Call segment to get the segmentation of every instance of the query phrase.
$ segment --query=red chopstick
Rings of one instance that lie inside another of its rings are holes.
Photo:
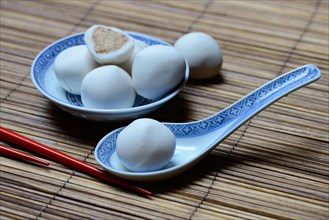
[[[0,145],[0,155],[6,155],[17,158],[21,159],[25,161],[33,162],[39,164],[48,166],[49,164],[48,162],[36,157],[30,155],[14,149],[12,148],[7,147],[2,145]]]
[[[0,126],[0,135],[1,139],[5,140],[35,152],[55,161],[70,167],[81,171],[86,173],[90,175],[116,184],[146,195],[151,195],[151,192],[142,188],[136,186],[124,180],[114,176],[110,175],[106,172],[92,165],[81,160],[75,158],[71,156],[60,151],[50,147],[31,139],[16,133],[4,127]]]

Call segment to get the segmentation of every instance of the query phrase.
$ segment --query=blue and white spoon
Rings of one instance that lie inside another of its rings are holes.
[[[203,158],[222,141],[242,125],[248,120],[267,107],[284,96],[320,78],[320,72],[318,68],[312,64],[308,64],[288,72],[270,81],[247,95],[226,108],[207,118],[189,123],[163,123],[169,127],[176,137],[176,150],[173,157],[169,163],[160,170],[149,172],[134,172],[130,171],[122,165],[116,154],[116,140],[118,135],[123,128],[116,129],[108,134],[100,140],[95,149],[94,154],[97,161],[100,165],[113,174],[125,179],[140,181],[156,181],[170,178],[183,172],[190,168]]]

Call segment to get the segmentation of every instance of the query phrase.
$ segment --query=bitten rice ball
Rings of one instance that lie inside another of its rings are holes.
[[[84,40],[87,47],[89,51],[93,57],[98,63],[103,64],[119,64],[124,62],[128,60],[132,53],[134,48],[134,40],[130,36],[120,29],[113,27],[109,27],[101,25],[93,25],[85,32],[84,36]]]

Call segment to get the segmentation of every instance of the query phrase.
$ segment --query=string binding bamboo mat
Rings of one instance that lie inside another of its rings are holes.
[[[200,81],[189,80],[183,91],[168,104],[149,116],[160,121],[186,122],[208,117],[274,77],[306,63],[312,63],[320,68],[322,75],[320,80],[285,97],[242,126],[223,142],[200,163],[188,172],[169,180],[153,183],[139,184],[155,192],[152,197],[146,198],[103,182],[54,162],[48,167],[42,167],[0,156],[0,219],[329,219],[328,147],[328,50],[328,0],[306,1],[242,1],[238,0],[226,1],[207,0],[203,1],[118,1],[114,0],[58,1],[1,0],[0,62],[1,90],[1,125],[93,164],[97,165],[93,156],[94,147],[100,138],[113,129],[124,125],[128,122],[108,123],[91,123],[67,114],[51,103],[37,91],[31,82],[29,68],[34,58],[45,46],[67,35],[84,31],[90,26],[97,23],[152,35],[172,43],[182,34],[193,31],[207,32],[221,44],[224,61],[219,77],[212,80]]]

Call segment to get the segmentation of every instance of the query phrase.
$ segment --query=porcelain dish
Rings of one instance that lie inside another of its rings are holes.
[[[75,95],[65,91],[59,84],[56,78],[53,64],[56,57],[60,52],[70,47],[84,44],[84,33],[78,33],[63,38],[49,45],[38,54],[34,60],[31,67],[31,79],[37,89],[46,97],[61,109],[73,115],[93,121],[116,121],[133,119],[147,114],[159,108],[178,94],[185,85],[189,75],[189,70],[187,62],[186,63],[184,78],[179,84],[162,98],[159,100],[154,101],[146,99],[138,95],[135,100],[134,106],[132,108],[118,109],[93,109],[84,107],[81,101],[81,97],[79,95]],[[151,36],[145,34],[126,31],[133,38],[143,41],[149,45],[156,45],[158,44],[171,46],[169,43]]]

